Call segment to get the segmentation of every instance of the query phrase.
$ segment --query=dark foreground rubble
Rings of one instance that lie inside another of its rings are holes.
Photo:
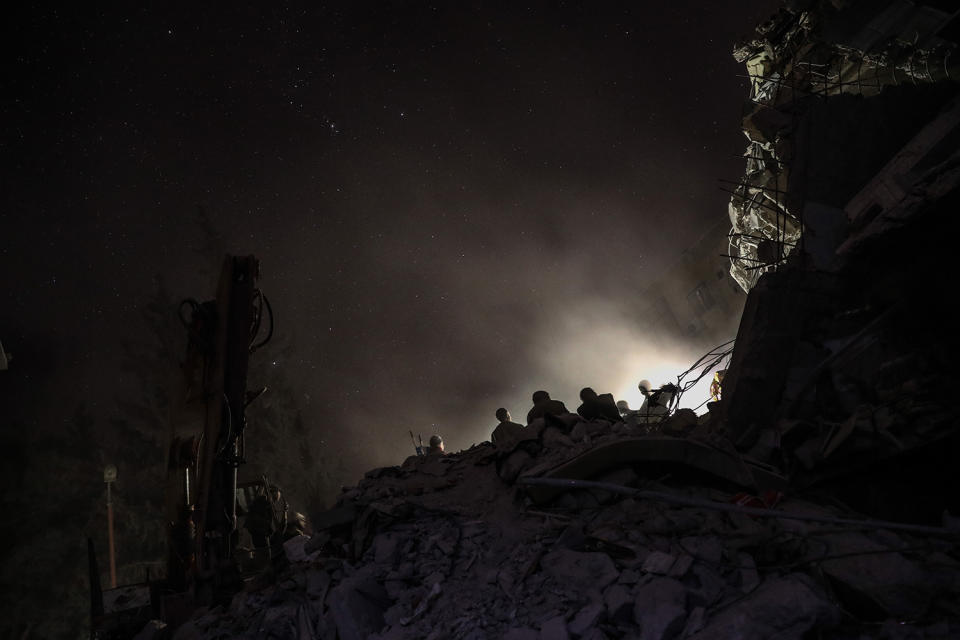
[[[633,638],[652,640],[679,638],[947,638],[960,636],[960,569],[955,534],[939,527],[917,527],[919,533],[877,527],[876,523],[838,523],[746,515],[750,509],[828,521],[861,518],[841,505],[770,489],[757,497],[731,479],[755,467],[734,456],[700,424],[686,437],[709,456],[673,455],[659,463],[618,464],[592,477],[621,491],[579,487],[552,497],[522,483],[610,444],[646,441],[654,451],[683,439],[664,435],[637,435],[603,421],[583,422],[570,417],[567,428],[539,420],[526,429],[539,437],[519,444],[512,452],[485,443],[454,455],[411,458],[404,465],[374,470],[341,496],[336,507],[316,519],[314,537],[293,538],[284,546],[291,562],[270,580],[259,576],[227,606],[201,612],[175,634],[175,638],[324,638],[328,639],[503,638],[514,640]],[[627,495],[630,487],[663,493],[666,499],[705,501],[708,506],[688,506]],[[685,421],[681,414],[663,425],[665,432]],[[709,458],[723,476],[703,471]]]

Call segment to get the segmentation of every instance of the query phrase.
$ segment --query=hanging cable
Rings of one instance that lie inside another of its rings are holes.
[[[223,394],[223,401],[226,412],[226,427],[227,425],[226,435],[221,446],[217,449],[216,456],[221,456],[226,449],[230,442],[233,434],[232,413],[228,398],[225,392]]]
[[[731,339],[715,347],[701,357],[687,370],[677,376],[677,385],[678,391],[674,400],[674,406],[679,406],[679,402],[684,393],[692,389],[707,375],[719,368],[726,368],[719,366],[732,355],[735,340]],[[688,376],[700,368],[700,374],[691,380],[687,380]],[[708,400],[699,405],[694,411],[705,405]]]
[[[251,344],[249,348],[250,354],[267,344],[272,338],[274,331],[274,316],[271,305],[267,297],[263,294],[261,290],[257,289],[255,293],[259,306],[251,337]],[[268,323],[268,331],[266,337],[259,342],[254,342],[261,326],[263,309],[266,308]]]

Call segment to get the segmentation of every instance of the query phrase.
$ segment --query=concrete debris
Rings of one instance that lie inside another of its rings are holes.
[[[594,627],[604,614],[604,604],[597,602],[586,605],[580,610],[569,623],[569,631],[576,636],[581,636]]]
[[[633,620],[633,605],[634,599],[629,588],[622,584],[613,584],[604,593],[604,602],[609,620],[614,623],[629,622]]]
[[[562,616],[557,616],[545,622],[541,626],[540,631],[539,640],[569,640],[569,634],[565,618]]]
[[[833,627],[840,622],[840,609],[827,599],[825,595],[808,575],[795,573],[767,578],[763,584],[747,597],[718,612],[694,638],[701,639],[738,637],[747,640],[762,640],[770,638],[781,638],[785,640],[802,640],[809,630]]]
[[[912,627],[915,637],[927,637],[927,629],[960,633],[960,614],[951,603],[960,595],[960,559],[953,543],[889,531],[840,531],[829,522],[765,519],[680,504],[670,505],[611,493],[608,500],[592,500],[588,507],[563,501],[566,494],[537,507],[527,488],[507,483],[486,457],[493,445],[485,444],[443,457],[446,483],[434,485],[436,476],[413,463],[362,481],[344,493],[332,514],[315,518],[325,528],[313,534],[339,540],[305,555],[288,551],[291,562],[268,584],[237,594],[228,608],[203,612],[178,630],[181,638],[260,637],[402,640],[426,638],[482,639],[633,638],[656,640],[733,637],[752,638],[801,638],[813,629],[823,638],[844,638],[851,627],[840,611],[872,625],[899,618],[930,622]],[[595,477],[635,484],[664,492],[728,504],[741,499],[744,492],[723,475],[698,475],[670,483],[645,474],[646,458],[626,467],[618,456],[614,468],[598,470]],[[528,470],[539,467],[544,475],[581,454],[555,439],[552,450],[541,441],[524,459]],[[774,508],[807,515],[841,514],[837,508],[799,499],[786,492]],[[635,435],[599,433],[594,448],[618,438],[634,441]],[[293,550],[310,548],[306,540],[294,539]],[[663,436],[650,436],[651,444],[662,442]],[[673,462],[679,478],[685,466]],[[720,448],[719,458],[726,459],[730,451]],[[517,451],[500,451],[505,460]]]
[[[569,492],[541,505],[534,502],[528,488],[504,482],[501,464],[486,464],[489,443],[443,457],[444,484],[414,463],[363,481],[345,492],[331,515],[318,517],[314,537],[327,536],[328,543],[304,556],[288,549],[289,562],[270,583],[237,594],[228,608],[203,612],[178,630],[177,638],[257,637],[370,639],[480,638],[638,638],[654,640],[731,637],[754,638],[801,638],[813,629],[824,638],[856,637],[841,610],[865,624],[881,624],[890,619],[924,620],[930,624],[912,626],[915,637],[927,637],[927,628],[958,634],[960,614],[950,602],[960,597],[960,558],[952,542],[890,531],[840,531],[828,522],[764,519],[679,504],[671,505],[612,493],[603,500],[567,502]],[[619,456],[611,469],[598,469],[594,477],[634,484],[681,497],[698,497],[724,505],[743,499],[744,488],[729,484],[729,477],[696,475],[670,482],[645,473],[646,458],[627,466]],[[539,467],[544,475],[582,454],[556,439],[551,450],[541,441],[523,457],[527,471]],[[774,509],[813,516],[844,515],[838,508],[799,499],[787,491]],[[600,432],[593,446],[636,436]],[[309,541],[294,539],[291,549],[307,550]],[[673,462],[678,479],[691,467]],[[499,452],[505,461],[517,452]],[[650,436],[651,444],[666,436]],[[721,460],[731,454],[720,448]]]
[[[610,557],[604,553],[588,553],[573,551],[566,549],[559,549],[543,556],[542,563],[545,571],[559,583],[590,583],[591,587],[601,590],[618,578],[619,573]]]
[[[376,579],[377,571],[372,567],[365,567],[343,581],[329,592],[326,600],[333,617],[339,637],[343,640],[364,640],[371,633],[378,631],[383,627],[384,613],[390,602],[383,587]]]
[[[643,572],[665,575],[669,573],[677,558],[669,554],[658,551],[653,551],[646,559],[643,564],[642,568]]]
[[[670,578],[658,577],[646,583],[637,590],[634,608],[634,618],[641,627],[641,640],[669,640],[676,637],[684,628],[686,620],[687,593],[685,587],[678,581]]]
[[[306,550],[306,544],[310,541],[310,537],[305,535],[298,535],[284,542],[283,547],[286,558],[290,562],[305,562],[315,558],[319,555],[319,551],[314,551],[309,554]]]

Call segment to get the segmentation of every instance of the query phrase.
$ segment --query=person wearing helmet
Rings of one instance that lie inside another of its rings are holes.
[[[287,525],[287,518],[288,504],[282,495],[280,488],[272,484],[251,502],[246,515],[244,527],[250,532],[255,548],[265,548],[283,541],[276,536],[283,533]]]
[[[657,422],[669,413],[671,404],[678,388],[675,385],[668,383],[654,390],[649,380],[643,379],[638,383],[638,387],[642,395],[644,395],[644,400],[638,413],[641,422]]]
[[[426,455],[442,455],[444,452],[444,445],[442,437],[438,434],[435,434],[430,437],[429,444]]]
[[[630,409],[628,401],[624,400],[620,400],[616,402],[616,406],[621,416],[625,418],[629,416],[634,415],[638,412]]]

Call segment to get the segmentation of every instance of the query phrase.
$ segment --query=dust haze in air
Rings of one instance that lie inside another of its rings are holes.
[[[541,207],[540,215],[505,216],[477,205],[465,207],[467,218],[497,217],[496,231],[475,229],[484,246],[464,259],[454,242],[441,244],[403,277],[429,300],[409,299],[410,310],[383,318],[409,339],[355,361],[347,379],[356,380],[361,397],[366,389],[377,389],[377,397],[362,397],[337,423],[356,446],[356,475],[373,466],[397,464],[413,453],[409,430],[425,439],[437,431],[445,438],[448,453],[487,440],[496,422],[493,412],[502,405],[510,410],[515,421],[524,423],[534,390],[545,389],[575,412],[584,385],[629,401],[632,408],[639,408],[638,380],[648,378],[657,385],[673,381],[710,347],[735,336],[737,318],[731,315],[728,325],[697,341],[654,331],[642,317],[648,294],[686,296],[686,290],[671,281],[671,267],[686,246],[654,245],[636,220],[644,213],[603,193],[569,202],[542,193],[519,195],[520,206]],[[385,253],[365,255],[371,272],[390,272],[393,268]],[[696,406],[707,398],[703,384],[686,398],[683,406]],[[376,297],[393,295],[386,291],[370,291]],[[543,224],[543,210],[550,211],[548,224]],[[715,256],[719,268],[725,268],[723,257]],[[397,233],[424,233],[421,229]],[[400,300],[392,308],[404,308]]]
[[[163,413],[187,339],[174,313],[181,298],[211,299],[223,253],[256,254],[263,266],[262,286],[276,312],[275,340],[254,355],[248,387],[272,387],[250,412],[249,459],[293,483],[323,473],[328,487],[353,483],[366,468],[400,462],[412,451],[408,433],[442,433],[452,451],[486,439],[501,405],[523,422],[533,391],[543,388],[575,410],[583,385],[638,403],[633,393],[640,377],[665,383],[699,356],[704,345],[652,334],[637,318],[643,293],[702,232],[726,215],[726,199],[715,180],[743,172],[740,108],[748,89],[730,52],[732,43],[770,13],[775,2],[756,0],[737,9],[688,1],[657,8],[631,4],[604,12],[571,5],[547,12],[520,7],[501,13],[484,6],[436,11],[430,8],[329,7],[299,15],[200,12],[159,16],[106,12],[98,16],[45,14],[23,31],[11,100],[2,107],[15,135],[7,210],[15,224],[4,253],[4,274],[15,274],[1,328],[4,347],[19,356],[6,376],[57,399],[43,419],[13,390],[9,410],[25,427],[12,432],[9,451],[42,452],[72,417],[90,428],[88,461],[132,451],[161,465],[168,438]],[[149,445],[129,442],[120,425],[148,434]],[[238,56],[238,42],[252,48]]]

